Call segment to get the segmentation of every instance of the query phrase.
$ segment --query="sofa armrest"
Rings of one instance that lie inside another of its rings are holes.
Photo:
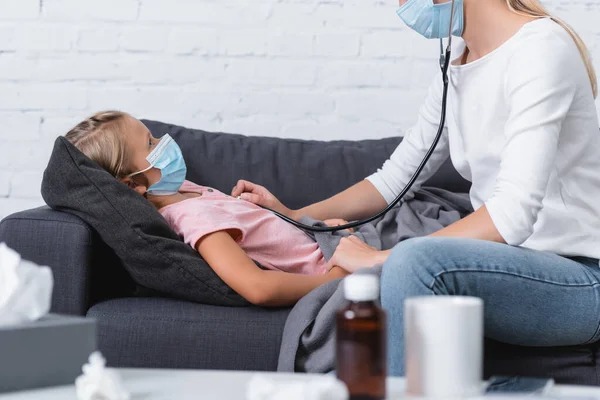
[[[48,207],[40,207],[11,215],[0,221],[0,242],[4,242],[11,248],[20,253],[23,258],[41,265],[48,265],[52,269],[54,277],[54,286],[51,311],[57,313],[79,315],[84,315],[90,306],[91,296],[92,253],[93,231],[85,222],[73,215],[53,210]]]

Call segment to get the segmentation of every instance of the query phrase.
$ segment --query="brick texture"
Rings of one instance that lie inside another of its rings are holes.
[[[97,110],[118,108],[140,117],[158,119],[202,129],[259,135],[319,139],[361,139],[398,135],[414,122],[415,115],[437,70],[438,43],[424,39],[406,28],[396,15],[394,1],[366,0],[0,0],[0,218],[18,210],[42,204],[39,194],[40,181],[55,138],[63,134],[78,121]],[[586,41],[600,68],[600,3],[596,0],[543,0],[544,4],[574,27]]]

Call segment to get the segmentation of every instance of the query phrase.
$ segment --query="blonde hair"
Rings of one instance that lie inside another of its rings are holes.
[[[553,16],[548,12],[538,0],[506,0],[508,6],[511,11],[524,16],[535,17],[548,17],[565,29],[573,39],[580,53],[586,67],[591,84],[594,98],[596,98],[598,94],[598,85],[596,73],[592,62],[590,52],[582,39],[569,25],[560,19]]]
[[[134,171],[130,171],[130,159],[128,155],[127,146],[125,135],[125,125],[127,118],[131,118],[127,113],[116,111],[106,111],[97,113],[78,124],[65,135],[65,138],[89,158],[95,162],[117,179],[121,179]]]

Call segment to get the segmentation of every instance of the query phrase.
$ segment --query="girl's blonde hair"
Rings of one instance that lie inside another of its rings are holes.
[[[510,10],[518,14],[531,17],[548,17],[565,29],[573,39],[578,48],[587,70],[591,84],[594,98],[596,98],[598,94],[598,85],[596,73],[592,62],[590,52],[582,39],[570,26],[560,19],[553,16],[548,12],[538,0],[506,0],[508,6]]]
[[[117,179],[122,179],[132,172],[130,169],[130,160],[128,156],[127,145],[125,135],[125,125],[127,118],[131,118],[127,113],[116,111],[105,111],[96,114],[81,122],[67,133],[64,137],[89,158],[95,162]]]

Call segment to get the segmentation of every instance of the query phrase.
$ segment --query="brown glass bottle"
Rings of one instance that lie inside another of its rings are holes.
[[[379,305],[379,282],[377,277],[372,275],[354,275],[345,279],[344,286],[347,303],[336,315],[336,369],[337,377],[347,385],[351,400],[382,400],[386,398],[387,359],[387,320],[385,312]]]

